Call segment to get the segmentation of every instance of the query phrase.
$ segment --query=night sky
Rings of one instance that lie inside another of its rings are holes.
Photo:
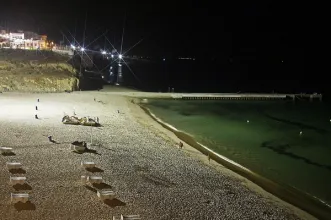
[[[84,22],[87,14],[86,44],[108,30],[106,35],[115,46],[120,49],[122,30],[125,25],[125,31],[123,49],[124,51],[143,38],[140,44],[130,51],[130,55],[137,55],[163,57],[193,57],[218,60],[220,64],[237,66],[239,71],[243,71],[242,78],[257,77],[263,79],[278,78],[278,80],[285,78],[295,80],[314,82],[314,87],[318,87],[322,82],[308,74],[304,73],[307,68],[307,44],[312,41],[311,33],[314,26],[312,16],[307,16],[307,5],[276,1],[213,1],[135,1],[97,1],[20,1],[12,0],[2,4],[0,8],[0,26],[7,24],[11,27],[36,31],[42,34],[46,34],[58,43],[62,38],[61,31],[71,40],[69,32],[76,33],[76,38],[81,42],[84,30]],[[95,43],[103,48],[104,42],[104,37]],[[325,79],[325,74],[320,73],[313,73],[319,75]]]
[[[122,28],[125,20],[125,30],[124,47],[129,47],[144,37],[143,41],[135,53],[151,55],[198,56],[235,56],[239,53],[244,56],[255,54],[264,53],[268,50],[274,52],[278,56],[286,58],[287,50],[292,53],[302,54],[303,39],[301,34],[304,24],[300,14],[298,6],[284,5],[278,1],[266,3],[245,3],[233,1],[228,1],[234,3],[228,3],[205,1],[152,1],[148,3],[141,1],[130,3],[126,1],[32,1],[17,1],[13,0],[1,5],[1,22],[15,28],[30,29],[45,34],[57,41],[61,40],[61,30],[69,37],[69,32],[76,33],[76,37],[81,40],[83,33],[85,16],[87,12],[87,26],[86,35],[91,39],[98,36],[108,29],[108,38],[118,43],[121,41]]]

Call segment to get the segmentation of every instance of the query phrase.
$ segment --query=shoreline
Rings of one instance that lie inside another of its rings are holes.
[[[192,147],[196,150],[203,155],[204,159],[208,161],[207,156],[208,156],[217,163],[227,168],[237,174],[241,177],[246,179],[264,190],[279,199],[284,203],[287,203],[300,210],[308,213],[319,219],[331,219],[331,215],[330,208],[322,201],[312,196],[310,196],[294,188],[285,185],[281,185],[270,180],[264,177],[259,175],[229,159],[211,150],[207,147],[196,141],[188,134],[184,132],[177,129],[171,125],[163,121],[158,118],[146,107],[139,104],[138,105],[148,116],[165,129],[173,133],[176,137],[185,142],[188,146]]]
[[[1,164],[11,160],[22,162],[28,180],[25,188],[17,188],[7,183],[10,173],[6,166],[0,167],[0,171],[5,178],[1,178],[0,182],[3,186],[0,190],[0,213],[3,219],[54,219],[54,214],[59,219],[109,219],[110,215],[117,216],[121,214],[139,214],[142,219],[212,219],[261,219],[316,220],[313,216],[281,200],[250,181],[212,160],[208,162],[206,156],[184,142],[184,149],[179,149],[174,145],[180,141],[173,133],[163,127],[149,116],[138,106],[122,95],[111,95],[99,92],[80,92],[69,94],[19,94],[7,93],[0,95],[0,102],[2,103],[0,124],[1,146],[13,147],[15,156],[0,156]],[[91,139],[91,127],[63,125],[61,121],[63,114],[75,113],[80,117],[87,115],[91,117],[98,116],[103,126],[93,129],[93,139]],[[76,140],[89,142],[93,140],[92,152],[77,154],[71,152],[68,145]],[[30,204],[10,204],[10,193],[23,190],[32,195]],[[79,176],[83,175],[101,175],[105,183],[102,187],[91,184],[83,185]],[[116,195],[114,200],[102,203],[96,195],[97,190],[112,188]],[[82,169],[80,161],[94,161],[100,169],[95,173]],[[40,120],[35,120],[35,103],[38,103],[38,113]],[[52,135],[57,143],[50,143],[47,136]]]

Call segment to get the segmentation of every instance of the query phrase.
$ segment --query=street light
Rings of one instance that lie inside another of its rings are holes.
[[[119,54],[119,59],[122,59],[123,57],[123,55],[121,54]]]
[[[102,51],[102,54],[105,55],[106,53],[106,51]]]
[[[82,52],[85,51],[85,48],[82,47],[81,50]]]

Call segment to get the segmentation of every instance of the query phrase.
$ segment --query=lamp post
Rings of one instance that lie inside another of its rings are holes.
[[[120,85],[120,84],[122,81],[122,76],[123,78],[122,73],[122,61],[121,63],[123,56],[124,55],[120,54],[118,56],[119,60],[118,58],[118,69],[117,80],[116,85]]]

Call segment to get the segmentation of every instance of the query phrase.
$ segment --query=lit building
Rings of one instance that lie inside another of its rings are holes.
[[[0,33],[0,39],[4,39],[0,42],[2,42],[2,48],[4,44],[5,44],[14,49],[46,49],[48,48],[46,43],[47,39],[47,35],[39,35],[33,32],[16,32],[18,33],[11,32],[7,33],[6,31],[2,30]]]
[[[10,31],[9,35],[9,39],[12,40],[24,40],[24,33],[11,33]]]

